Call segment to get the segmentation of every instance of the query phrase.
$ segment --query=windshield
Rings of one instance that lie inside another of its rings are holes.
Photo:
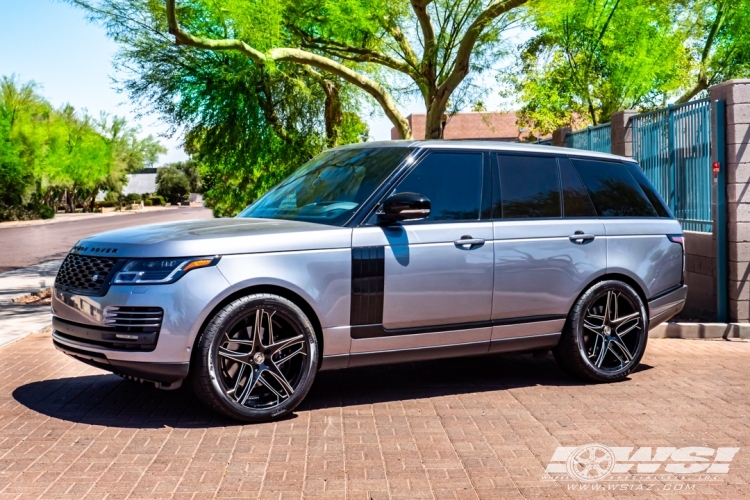
[[[245,218],[263,218],[295,220],[341,226],[348,221],[357,209],[412,151],[407,148],[357,148],[326,151],[308,162],[237,216]]]

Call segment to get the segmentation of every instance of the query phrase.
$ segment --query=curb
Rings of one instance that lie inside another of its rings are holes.
[[[750,339],[750,323],[664,323],[649,331],[649,338],[688,339]]]

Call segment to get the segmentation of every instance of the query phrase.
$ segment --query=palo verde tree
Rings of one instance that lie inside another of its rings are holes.
[[[513,21],[517,8],[528,0],[420,0],[384,2],[380,0],[190,0],[166,0],[166,13],[169,30],[177,44],[212,51],[230,51],[240,53],[257,65],[270,71],[281,63],[292,63],[337,77],[362,90],[374,98],[403,138],[412,138],[412,133],[408,121],[399,110],[389,90],[398,88],[407,79],[424,100],[427,113],[425,139],[438,139],[442,137],[445,112],[454,93],[470,74],[492,66],[503,53],[503,32]],[[208,22],[221,24],[225,36],[218,36],[207,27]],[[210,11],[211,19],[192,15],[196,10]]]
[[[684,90],[675,103],[685,103],[713,85],[734,78],[744,78],[750,76],[750,0],[688,0],[676,2],[675,11],[690,57],[689,78],[690,86]]]
[[[567,2],[541,0],[530,5],[526,26],[534,35],[522,46],[517,64],[501,76],[509,89],[521,102],[520,119],[540,134],[547,134],[559,126],[587,123],[596,124],[607,122],[611,114],[621,109],[648,108],[663,103],[666,94],[676,91],[686,78],[687,57],[685,48],[672,19],[672,10],[667,1],[623,0],[574,0]]]
[[[566,3],[555,0],[539,0],[529,5],[525,25],[534,35],[522,46],[517,64],[501,76],[507,90],[522,103],[520,118],[542,135],[560,126],[605,123],[614,112],[624,109],[647,110],[665,106],[669,102],[683,103],[695,97],[712,85],[728,79],[746,77],[750,74],[750,0],[572,0]]]

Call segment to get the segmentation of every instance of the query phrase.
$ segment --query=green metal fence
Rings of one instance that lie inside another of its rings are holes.
[[[609,153],[611,153],[611,124],[608,123],[596,126],[590,126],[585,129],[571,133],[567,135],[567,147],[572,148]]]
[[[712,232],[711,201],[712,172],[711,167],[711,109],[709,99],[703,99],[646,113],[632,117],[633,155],[647,176],[669,205],[676,218],[680,221],[684,230]]]

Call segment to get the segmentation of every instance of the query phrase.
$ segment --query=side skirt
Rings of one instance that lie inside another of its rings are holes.
[[[327,356],[323,357],[320,371],[357,367],[428,360],[501,353],[521,352],[556,346],[560,338],[560,333],[501,339],[491,341],[406,349]]]

